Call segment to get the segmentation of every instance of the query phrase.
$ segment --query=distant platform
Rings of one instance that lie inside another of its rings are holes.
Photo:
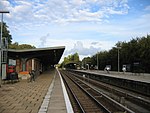
[[[77,70],[75,71],[90,73],[90,74],[94,74],[99,75],[112,77],[117,78],[125,79],[129,80],[142,82],[146,83],[150,83],[150,74],[140,73],[134,73],[124,72],[126,73],[120,72],[119,73],[117,72],[111,71],[108,73],[104,71],[94,70]]]

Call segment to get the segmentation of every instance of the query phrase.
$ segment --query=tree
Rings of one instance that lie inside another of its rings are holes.
[[[92,58],[88,57],[85,57],[82,61],[82,68],[84,68],[88,69],[89,68],[90,70],[91,66],[93,68],[92,62]]]
[[[18,42],[16,42],[10,45],[9,46],[10,49],[32,49],[37,47],[27,44],[21,44],[20,46]]]
[[[79,62],[80,60],[79,59],[79,55],[80,54],[76,53],[72,55],[72,60],[75,62]]]
[[[138,37],[132,39],[128,42],[120,42],[116,43],[116,44],[117,47],[121,46],[120,53],[119,52],[120,58],[120,68],[121,70],[123,65],[127,65],[128,69],[128,71],[135,72],[146,72],[150,73],[150,69],[149,71],[150,65],[150,35],[146,35],[148,36]],[[111,65],[112,67],[111,69],[115,71],[117,71],[118,62],[117,58],[118,56],[118,52],[117,48],[114,47],[108,51],[102,51],[98,53],[99,69],[103,70],[106,65]],[[88,62],[90,60],[91,63],[94,67],[97,63],[97,53],[90,58],[84,58],[84,61]]]
[[[78,53],[76,53],[72,55],[68,55],[68,57],[64,57],[64,60],[61,65],[62,67],[66,65],[67,64],[72,62],[73,64],[73,62],[76,63],[80,64],[79,56]]]
[[[9,30],[8,31],[8,27],[4,21],[3,24],[3,30],[2,28],[3,32],[3,36],[2,37],[3,43],[6,38],[8,41],[9,46],[12,42],[12,37]],[[0,26],[1,26],[1,22],[0,21]],[[1,31],[1,27],[0,28]]]

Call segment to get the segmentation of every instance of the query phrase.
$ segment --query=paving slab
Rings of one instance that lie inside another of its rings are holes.
[[[44,73],[36,78],[35,82],[27,82],[26,80],[22,80],[19,82],[12,84],[3,84],[1,88],[0,89],[0,113],[73,113],[73,111],[71,107],[69,98],[68,98],[62,78],[58,70],[57,71],[53,70],[52,70]]]
[[[17,82],[13,84],[9,83],[10,84],[4,83],[6,84],[2,84],[2,86],[0,89],[0,113],[38,113],[38,109],[39,110],[42,103],[50,85],[53,79],[55,72],[54,74],[54,70],[50,70],[42,74],[36,78],[35,82],[32,82],[30,83],[25,80],[20,80],[20,82]]]
[[[51,95],[49,104],[47,113],[67,113],[67,111],[64,97],[63,93],[63,89],[62,89],[60,77],[58,73],[57,73],[55,77],[55,80],[53,89]]]

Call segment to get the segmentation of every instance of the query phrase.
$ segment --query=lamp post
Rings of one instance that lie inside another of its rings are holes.
[[[74,64],[74,68],[76,69],[76,64]]]
[[[97,54],[97,70],[99,69],[98,66],[99,66],[98,55],[98,51]]]
[[[118,74],[120,70],[120,55],[119,51],[121,48],[122,47],[117,47],[118,51]]]
[[[85,64],[88,66],[88,71],[89,69],[89,64]]]
[[[0,35],[1,33],[0,38],[0,86],[1,88],[2,80],[2,62],[3,52],[2,43],[3,29],[3,14],[5,13],[9,13],[9,11],[0,11],[1,15],[1,28]]]

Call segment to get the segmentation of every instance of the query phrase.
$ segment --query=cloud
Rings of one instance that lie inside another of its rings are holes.
[[[46,35],[41,37],[40,39],[40,43],[39,47],[45,47],[46,41],[47,43],[47,38],[49,37],[49,33]]]
[[[85,1],[81,0],[69,0],[71,1],[65,0],[32,0],[34,1],[26,0],[27,1],[22,0],[10,1],[2,0],[0,3],[1,4],[0,9],[3,9],[8,10],[11,12],[9,18],[11,17],[11,21],[19,22],[21,23],[22,22],[26,23],[29,22],[34,24],[37,23],[41,23],[46,22],[45,24],[49,22],[63,23],[66,22],[81,22],[85,21],[96,22],[100,22],[106,19],[110,16],[108,15],[119,14],[117,15],[127,14],[128,12],[129,7],[127,3],[127,0],[120,0],[122,1],[112,0],[107,1],[105,0],[89,0]]]
[[[65,52],[67,53],[64,54],[72,54],[76,52],[80,54],[78,55],[86,56],[95,54],[96,52],[101,50],[100,46],[99,48],[94,48],[96,47],[90,46],[89,48],[85,45],[87,47],[84,47],[83,43],[81,41],[77,41],[74,45],[74,47],[70,50]]]
[[[146,6],[144,10],[146,11],[150,11],[150,5],[148,6]]]
[[[91,45],[95,45],[99,44],[99,42],[91,42]]]
[[[113,45],[114,47],[115,43],[116,42],[106,41],[97,41],[97,44],[96,45],[92,45],[93,43],[93,42],[95,43],[93,40],[69,40],[70,43],[66,42],[68,41],[67,39],[65,43],[65,39],[63,42],[65,44],[66,48],[64,53],[62,57],[60,62],[62,62],[64,57],[68,56],[69,54],[73,54],[77,52],[79,55],[81,61],[84,57],[91,56],[97,53],[98,52],[111,49]],[[71,46],[74,45],[73,47]]]

